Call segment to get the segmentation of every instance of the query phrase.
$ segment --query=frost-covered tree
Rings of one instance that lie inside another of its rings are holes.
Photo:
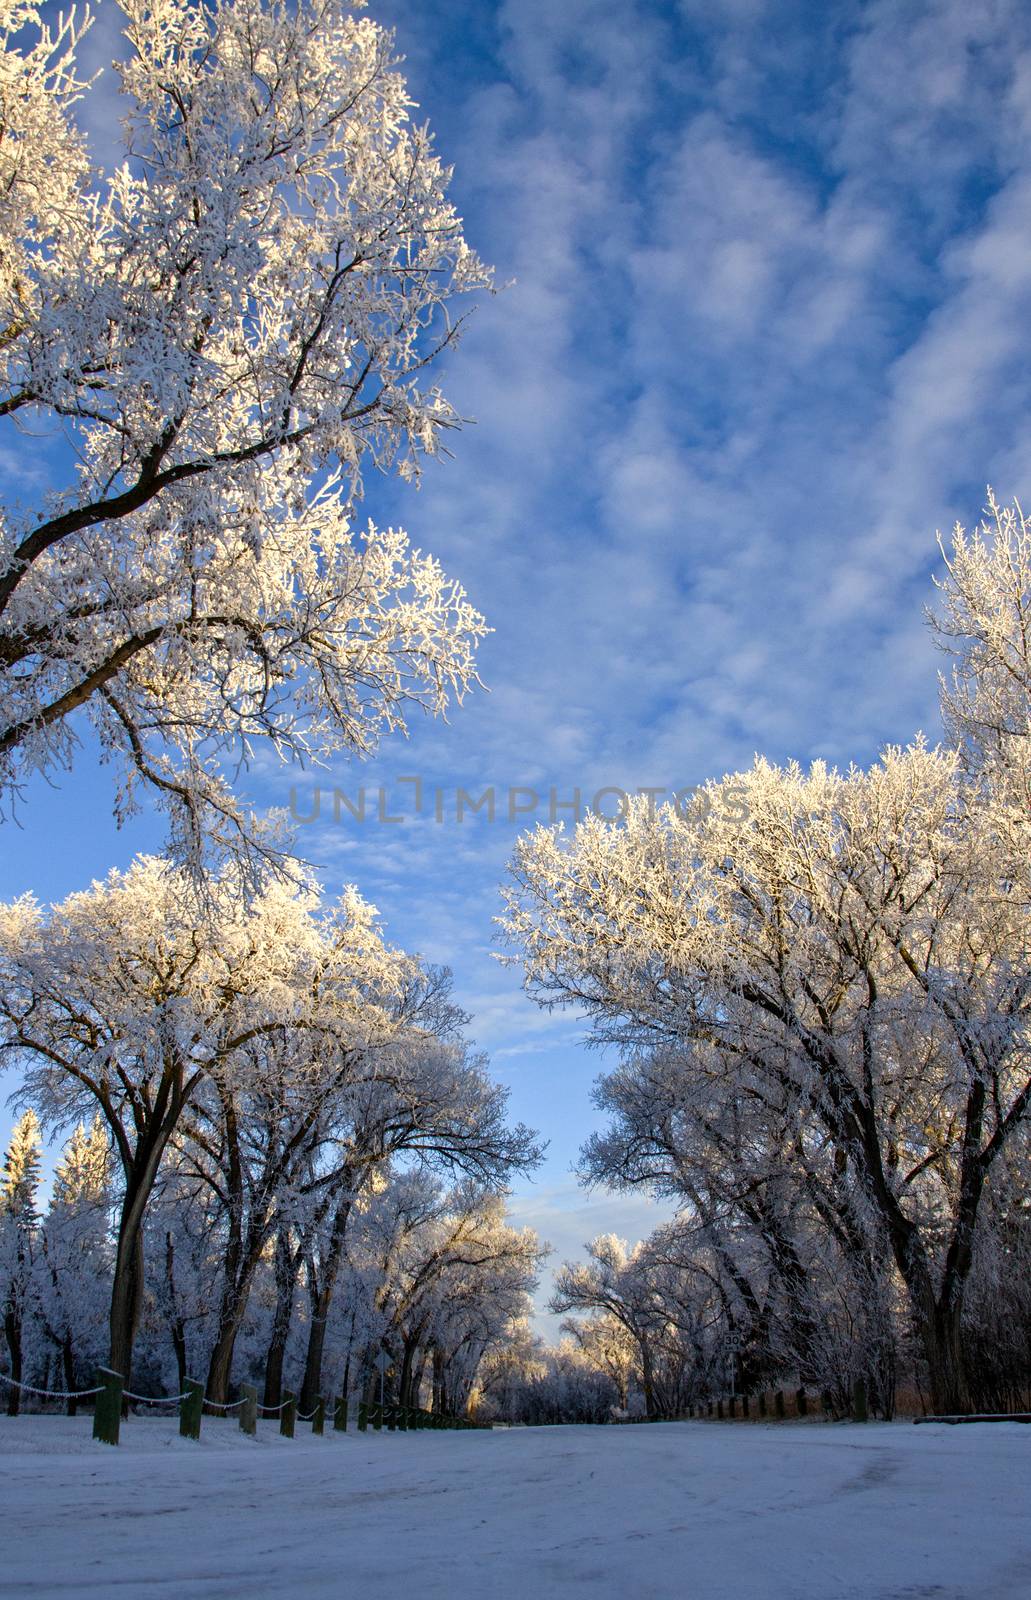
[[[651,1270],[670,1317],[693,1338],[702,1324],[718,1329],[723,1352],[719,1388],[729,1368],[731,1390],[748,1395],[772,1379],[789,1379],[848,1398],[855,1378],[864,1377],[871,1403],[890,1411],[895,1351],[884,1320],[892,1267],[850,1171],[837,1161],[829,1142],[816,1137],[795,1096],[763,1074],[742,1070],[730,1096],[720,1053],[705,1045],[687,1053],[666,1047],[635,1055],[600,1078],[595,1098],[610,1124],[587,1141],[582,1155],[582,1177],[620,1189],[646,1188],[681,1207],[679,1219],[646,1241]],[[712,1339],[697,1339],[697,1368],[708,1369]],[[661,1265],[669,1274],[660,1287],[657,1274]]]
[[[311,1283],[318,1287],[312,1301],[308,1348],[301,1393],[302,1408],[310,1409],[321,1388],[324,1343],[333,1301],[345,1257],[347,1235],[357,1199],[386,1163],[408,1154],[442,1171],[461,1174],[486,1189],[503,1190],[514,1173],[530,1170],[540,1161],[541,1147],[530,1128],[506,1123],[507,1091],[489,1077],[484,1058],[461,1043],[407,1025],[387,1047],[372,1053],[350,1087],[346,1111],[334,1132],[337,1168],[333,1204],[319,1230],[308,1266]]]
[[[314,889],[272,882],[252,901],[241,895],[239,875],[231,871],[200,894],[187,876],[157,858],[144,858],[45,913],[30,896],[0,910],[0,1049],[5,1060],[24,1069],[25,1094],[54,1125],[100,1110],[109,1131],[123,1178],[111,1310],[110,1366],[129,1377],[133,1338],[143,1301],[143,1220],[166,1151],[195,1095],[223,1084],[237,1092],[262,1076],[263,1064],[246,1046],[290,1027],[366,1038],[378,1015],[369,991],[378,984],[389,988],[410,963],[383,945],[372,909],[352,893],[324,914]]]
[[[114,1196],[111,1183],[110,1139],[102,1118],[98,1112],[89,1127],[79,1122],[55,1167],[50,1204],[40,1229],[36,1279],[36,1312],[45,1337],[57,1356],[60,1374],[59,1386],[70,1394],[91,1378],[92,1370],[107,1355],[107,1330],[113,1264],[110,1219]],[[75,1415],[76,1400],[67,1400],[68,1414]]]
[[[656,1044],[676,1051],[681,1074],[711,1082],[728,1104],[750,1083],[792,1106],[803,1156],[826,1146],[854,1183],[825,1193],[843,1227],[853,1219],[857,1197],[905,1286],[938,1409],[957,1409],[968,1403],[962,1340],[964,1302],[979,1216],[993,1166],[1019,1133],[1031,1096],[1031,1064],[1027,1049],[1031,977],[1022,907],[998,879],[991,814],[970,805],[953,756],[918,747],[889,753],[868,773],[773,768],[765,762],[710,788],[689,815],[634,805],[624,826],[589,817],[568,842],[555,830],[540,829],[519,843],[508,900],[507,931],[522,948],[530,991],[545,1003],[577,1002],[593,1017],[597,1039],[621,1042],[631,1063]]]
[[[603,1423],[612,1420],[614,1412],[620,1409],[617,1383],[576,1338],[564,1338],[557,1347],[546,1347],[540,1339],[529,1341],[524,1334],[511,1345],[504,1346],[488,1360],[485,1378],[487,1391],[486,1412],[508,1421],[533,1425],[567,1423]]]
[[[657,1354],[666,1322],[665,1309],[655,1291],[639,1250],[629,1251],[625,1242],[610,1234],[598,1237],[587,1245],[587,1262],[565,1263],[557,1274],[550,1308],[556,1312],[582,1311],[603,1313],[621,1327],[634,1345],[639,1363],[647,1417],[652,1418],[660,1414],[657,1386]]]
[[[430,1398],[435,1411],[464,1412],[473,1397],[482,1363],[490,1352],[504,1346],[530,1311],[529,1297],[543,1252],[534,1230],[515,1230],[505,1223],[503,1197],[470,1183],[449,1190],[425,1168],[395,1171],[366,1213],[354,1239],[366,1279],[373,1284],[373,1315],[365,1323],[376,1339],[370,1355],[386,1350],[393,1363],[388,1375],[389,1393],[402,1405],[417,1405]],[[366,1362],[369,1395],[378,1392],[378,1377]]]
[[[942,609],[928,618],[939,645],[953,658],[953,674],[941,681],[943,715],[955,743],[975,770],[1020,773],[1026,800],[1031,779],[1031,526],[1018,503],[1003,507],[989,490],[987,519],[970,533],[957,523],[948,550],[940,540],[947,571],[939,585]]]
[[[39,1218],[37,1200],[41,1175],[42,1145],[39,1119],[30,1107],[15,1123],[0,1174],[0,1298],[12,1383],[8,1386],[7,1407],[8,1415],[18,1415],[20,1407],[20,1392],[15,1385],[23,1381],[24,1334],[35,1259]]]
[[[221,775],[221,759],[246,760],[255,740],[267,740],[281,757],[323,760],[338,751],[367,751],[416,704],[435,714],[470,685],[483,624],[460,588],[395,529],[357,528],[353,513],[368,469],[413,475],[460,418],[425,373],[457,333],[454,298],[488,285],[490,275],[467,246],[427,129],[414,124],[390,35],[343,0],[123,1],[125,56],[115,67],[123,98],[124,160],[99,176],[75,121],[75,101],[104,91],[77,79],[74,54],[87,21],[46,27],[33,0],[3,0],[0,20],[0,420],[52,424],[74,451],[75,471],[45,502],[0,508],[0,795],[12,800],[30,774],[68,766],[76,743],[74,713],[82,707],[121,774],[117,809],[124,814],[142,782],[168,806],[177,853],[196,859],[204,845],[255,861],[273,850]]]

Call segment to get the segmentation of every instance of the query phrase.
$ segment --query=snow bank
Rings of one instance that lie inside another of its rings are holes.
[[[692,1423],[630,1428],[547,1428],[483,1432],[281,1437],[269,1423],[250,1441],[232,1423],[206,1419],[200,1444],[179,1440],[173,1419],[129,1419],[118,1450],[92,1443],[89,1417],[0,1419],[3,1537],[0,1596],[78,1596],[288,1597],[379,1600],[537,1600],[583,1593],[599,1600],[791,1600],[1024,1600],[1031,1591],[1031,1531],[1028,1527],[1031,1427],[717,1425]]]

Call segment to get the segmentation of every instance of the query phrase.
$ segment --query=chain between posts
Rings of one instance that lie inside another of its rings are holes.
[[[101,1392],[101,1386],[79,1391],[51,1391],[25,1384],[4,1374],[0,1373],[0,1380],[19,1391],[50,1399],[77,1400],[91,1397]]]
[[[92,1388],[76,1391],[56,1391],[25,1384],[0,1372],[0,1380],[21,1392],[52,1400],[95,1400],[93,1437],[108,1444],[118,1444],[122,1409],[125,1401],[156,1406],[180,1406],[180,1433],[187,1438],[199,1439],[201,1418],[205,1409],[226,1414],[240,1409],[240,1430],[254,1434],[258,1415],[281,1418],[280,1433],[292,1439],[295,1421],[312,1422],[314,1434],[323,1435],[327,1408],[325,1399],[320,1395],[312,1412],[298,1414],[295,1396],[289,1393],[277,1406],[258,1405],[255,1386],[244,1384],[242,1397],[232,1402],[216,1402],[205,1397],[201,1383],[187,1379],[188,1389],[176,1396],[146,1396],[124,1389],[120,1374],[103,1368],[97,1370],[101,1382]],[[460,1429],[491,1426],[463,1418],[398,1405],[358,1404],[358,1429],[366,1432],[370,1421],[378,1431],[386,1420],[389,1429],[451,1428]],[[347,1431],[348,1397],[342,1394],[334,1409],[334,1430]]]

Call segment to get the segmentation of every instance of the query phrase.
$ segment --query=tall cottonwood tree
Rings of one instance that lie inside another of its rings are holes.
[[[634,1056],[646,1045],[664,1044],[678,1051],[683,1074],[720,1072],[725,1098],[740,1096],[743,1082],[766,1082],[770,1096],[791,1098],[804,1147],[827,1141],[850,1173],[907,1290],[937,1408],[950,1411],[969,1404],[963,1349],[963,1303],[986,1186],[999,1155],[1017,1138],[1031,1098],[1027,1032],[1031,1011],[1031,976],[1022,906],[998,883],[992,817],[967,805],[955,758],[919,747],[890,753],[867,773],[757,766],[710,788],[689,817],[636,804],[622,827],[589,817],[566,844],[557,832],[541,829],[519,843],[508,898],[507,930],[522,947],[530,991],[546,1003],[576,1001],[594,1017],[597,1038],[617,1040]]]
[[[321,1039],[329,1029],[342,1041],[366,1040],[385,1015],[374,1003],[373,990],[388,990],[411,964],[383,944],[371,909],[352,893],[324,914],[314,889],[272,882],[253,900],[241,895],[239,874],[231,871],[199,893],[188,876],[158,858],[141,858],[124,873],[116,872],[46,913],[28,896],[0,909],[0,1055],[23,1069],[23,1092],[53,1125],[99,1109],[108,1127],[123,1179],[111,1310],[110,1365],[128,1379],[143,1290],[143,1222],[163,1158],[194,1098],[204,1089],[239,1093],[262,1080],[264,1059],[246,1046],[287,1029],[310,1029]]]
[[[124,162],[98,176],[75,121],[75,100],[108,92],[112,74],[83,85],[74,62],[86,20],[49,30],[32,0],[1,0],[0,30],[0,423],[52,423],[74,448],[77,470],[42,503],[0,507],[0,799],[12,800],[32,772],[51,773],[72,761],[80,708],[120,770],[119,812],[145,784],[170,810],[176,854],[197,862],[206,845],[259,865],[277,852],[221,776],[221,759],[246,760],[255,740],[269,740],[279,756],[323,760],[338,751],[367,751],[416,704],[436,714],[471,684],[482,619],[432,558],[411,549],[402,531],[355,526],[354,509],[368,468],[414,476],[460,418],[425,373],[459,330],[452,303],[490,278],[466,243],[427,129],[414,125],[390,35],[343,0],[123,1],[125,58],[114,67],[123,98]]]
[[[370,1053],[353,1076],[334,1134],[336,1174],[333,1203],[326,1213],[307,1262],[311,1295],[311,1312],[300,1404],[309,1410],[321,1389],[324,1346],[331,1308],[344,1266],[347,1238],[356,1203],[387,1162],[405,1156],[416,1157],[429,1166],[465,1175],[486,1189],[501,1190],[515,1173],[529,1171],[541,1161],[541,1144],[525,1125],[510,1126],[506,1120],[508,1092],[487,1075],[485,1059],[454,1039],[443,1039],[408,1025],[385,1048]]]

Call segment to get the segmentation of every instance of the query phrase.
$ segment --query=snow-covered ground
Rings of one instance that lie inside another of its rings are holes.
[[[311,1437],[305,1428],[291,1444],[267,1424],[255,1442],[228,1423],[206,1419],[200,1444],[181,1441],[171,1420],[129,1420],[119,1449],[92,1444],[89,1418],[0,1418],[0,1594],[13,1597],[142,1596],[390,1600],[534,1600],[584,1593],[596,1600],[853,1600],[1025,1600],[1031,1593],[1031,1426],[665,1424],[652,1426]]]

